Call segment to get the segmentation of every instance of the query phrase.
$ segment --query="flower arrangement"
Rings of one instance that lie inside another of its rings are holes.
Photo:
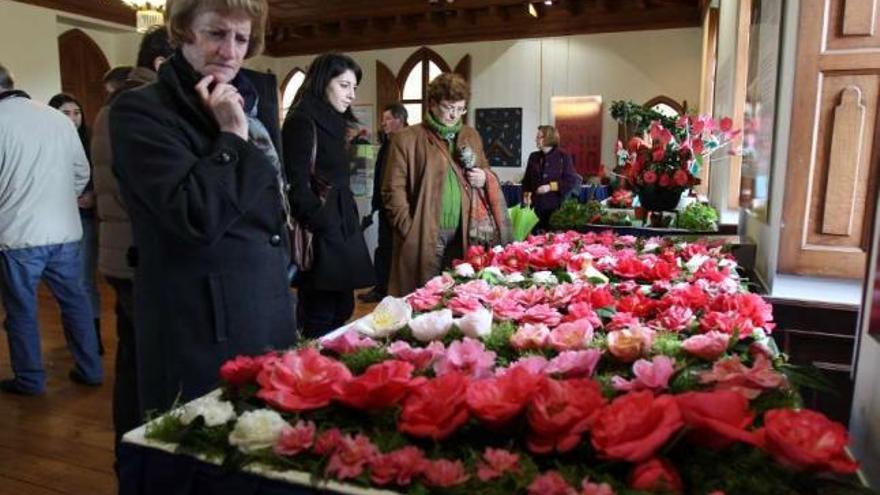
[[[707,116],[684,115],[677,120],[673,129],[667,129],[659,120],[651,121],[647,131],[640,137],[633,137],[625,144],[618,142],[615,147],[617,162],[616,174],[626,180],[628,186],[638,193],[642,203],[663,194],[675,202],[670,208],[668,203],[659,208],[643,204],[648,209],[672,209],[683,191],[699,183],[698,175],[701,166],[710,155],[732,143],[739,131],[732,130],[732,121],[729,117],[715,120]]]
[[[624,209],[632,208],[633,204],[633,194],[631,190],[623,189],[616,189],[607,200],[608,207]]]
[[[737,275],[736,264],[721,245],[598,234],[566,233],[537,236],[501,248],[472,247],[451,271],[433,279],[404,299],[385,298],[373,314],[329,339],[255,357],[237,357],[221,367],[222,390],[169,413],[147,425],[147,437],[177,444],[181,450],[214,456],[233,468],[252,465],[313,473],[313,480],[333,480],[409,493],[576,495],[660,493],[727,494],[809,494],[818,492],[818,476],[856,494],[861,489],[833,476],[853,473],[858,465],[843,451],[848,441],[845,429],[819,413],[802,408],[797,389],[807,375],[784,361],[769,336],[773,329],[772,307],[759,296],[747,292]]]

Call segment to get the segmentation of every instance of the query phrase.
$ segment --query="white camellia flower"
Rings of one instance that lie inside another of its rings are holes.
[[[696,254],[686,263],[686,267],[691,273],[695,273],[702,265],[704,263],[710,259],[708,256],[700,254]]]
[[[518,283],[525,281],[525,278],[521,272],[513,272],[505,276],[505,282],[509,284],[513,284]]]
[[[462,263],[457,265],[454,270],[456,275],[462,277],[468,278],[472,278],[476,275],[475,271],[473,267],[470,263]]]
[[[362,334],[372,338],[383,338],[391,335],[399,330],[408,324],[412,318],[412,308],[404,299],[387,296],[379,303],[372,313],[357,321],[352,327]]]
[[[455,321],[458,327],[466,336],[474,338],[482,338],[489,335],[492,330],[492,324],[493,316],[491,311],[481,306],[480,308],[465,315],[461,318]]]
[[[497,245],[492,248],[493,253],[500,253],[504,251],[504,247],[499,245]]]
[[[591,264],[587,264],[582,268],[581,273],[582,277],[586,279],[597,279],[601,280],[603,284],[609,282],[609,278]]]
[[[422,342],[428,342],[439,339],[446,335],[449,331],[454,322],[452,312],[448,308],[419,315],[410,321],[409,325],[413,335],[417,339]]]
[[[657,250],[660,249],[660,244],[657,243],[653,241],[647,241],[643,247],[642,245],[642,252],[645,253],[649,253]]]
[[[179,419],[183,425],[188,425],[198,417],[203,417],[206,426],[212,427],[224,424],[236,417],[233,405],[227,401],[221,401],[215,392],[192,401],[181,408]]]
[[[726,258],[722,258],[718,263],[719,268],[730,267],[732,271],[733,270],[739,265],[735,259]]]
[[[506,278],[502,271],[498,267],[494,266],[488,266],[481,270],[480,274],[481,278],[488,278],[496,280],[502,282],[506,281]]]
[[[537,284],[546,285],[553,285],[558,284],[558,279],[552,272],[548,271],[539,271],[533,273],[531,277],[532,281]]]
[[[276,411],[268,409],[261,409],[243,413],[238,419],[233,430],[228,436],[229,443],[236,446],[244,453],[249,453],[271,447],[276,443],[283,429],[288,424]]]

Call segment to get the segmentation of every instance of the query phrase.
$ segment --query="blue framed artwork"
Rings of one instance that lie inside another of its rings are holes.
[[[522,141],[522,108],[485,108],[476,110],[475,122],[476,128],[481,137],[489,164],[493,167],[521,167],[522,163],[521,151]]]

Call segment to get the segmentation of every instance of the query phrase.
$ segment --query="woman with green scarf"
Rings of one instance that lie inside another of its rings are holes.
[[[439,76],[430,83],[427,92],[429,110],[423,123],[406,128],[393,136],[382,180],[382,193],[387,215],[394,232],[392,263],[388,291],[390,295],[402,296],[409,293],[443,270],[449,268],[453,259],[461,258],[471,245],[491,246],[510,242],[511,231],[505,202],[498,179],[489,167],[479,135],[473,128],[463,123],[470,94],[467,82],[458,74],[448,73]]]

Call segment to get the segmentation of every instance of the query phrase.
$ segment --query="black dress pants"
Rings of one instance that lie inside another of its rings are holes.
[[[144,421],[141,416],[138,395],[136,352],[133,312],[133,280],[110,277],[105,277],[116,293],[116,302],[115,306],[117,341],[112,411],[116,445],[118,445],[123,434],[139,426]]]
[[[304,338],[314,339],[322,336],[342,326],[350,318],[354,311],[354,294],[352,290],[342,291],[331,291],[317,290],[300,286],[298,293],[298,303],[297,307],[298,319],[302,325],[302,334]]]
[[[375,291],[383,295],[387,294],[388,281],[390,273],[390,268],[393,240],[393,235],[390,223],[387,220],[383,211],[378,212],[379,217],[377,247],[374,254],[374,264],[376,279]]]

